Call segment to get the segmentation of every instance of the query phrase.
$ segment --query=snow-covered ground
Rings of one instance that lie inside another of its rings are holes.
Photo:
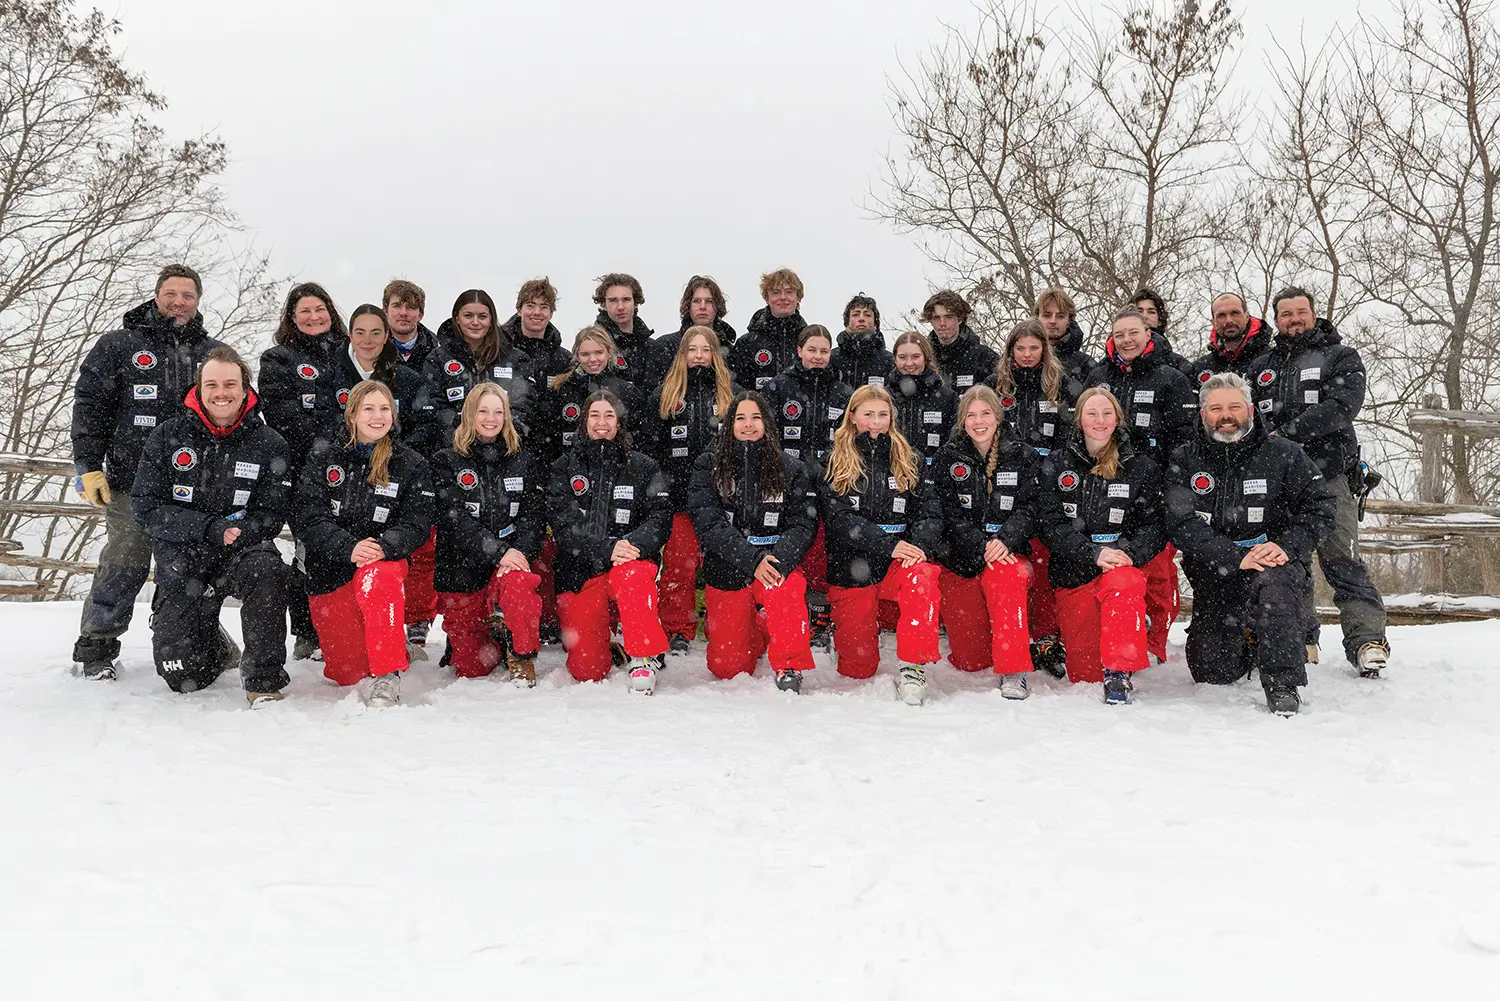
[[[1194,689],[1179,658],[1140,677],[1136,705],[1109,709],[1092,689],[1039,680],[1028,703],[1002,702],[991,678],[935,669],[932,701],[918,710],[895,702],[889,661],[873,683],[846,682],[822,664],[800,698],[775,691],[769,677],[712,682],[700,652],[671,664],[654,698],[632,697],[621,681],[579,687],[548,653],[538,689],[521,692],[495,679],[457,681],[431,664],[413,669],[406,707],[374,712],[297,663],[287,701],[265,712],[247,712],[234,674],[204,693],[174,697],[150,670],[144,621],[128,637],[121,681],[88,684],[67,673],[79,606],[0,604],[5,678],[0,723],[0,999],[306,998],[709,999],[1497,998],[1500,987],[1500,622],[1394,629],[1390,678],[1363,682],[1337,664],[1318,667],[1300,718],[1268,716],[1257,686]]]

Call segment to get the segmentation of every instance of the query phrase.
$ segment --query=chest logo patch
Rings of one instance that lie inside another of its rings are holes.
[[[1062,472],[1058,478],[1058,485],[1061,490],[1066,491],[1072,491],[1076,489],[1079,483],[1079,475],[1074,471],[1070,469]]]
[[[325,473],[326,484],[331,487],[338,487],[345,481],[345,471],[342,466],[335,464],[327,467]]]
[[[305,380],[314,380],[318,378],[320,374],[318,368],[311,364],[302,364],[297,369],[298,376]]]
[[[457,473],[457,482],[460,487],[466,490],[471,490],[477,487],[479,480],[475,471],[469,468],[464,468]]]
[[[181,471],[187,471],[196,467],[198,460],[196,453],[192,448],[182,447],[174,452],[171,460],[174,469]]]
[[[1205,471],[1201,471],[1194,474],[1190,482],[1191,487],[1195,493],[1202,495],[1209,493],[1214,489],[1215,481],[1212,475]]]
[[[570,481],[571,488],[576,495],[581,495],[587,491],[590,485],[587,477],[580,474],[572,477]]]
[[[1274,370],[1267,369],[1262,371],[1257,375],[1256,380],[1257,385],[1264,387],[1272,385],[1276,379],[1276,374]]]
[[[135,354],[132,361],[136,369],[144,371],[153,369],[158,365],[158,360],[154,353],[148,350],[142,350]]]
[[[950,475],[953,479],[961,481],[969,478],[970,472],[970,468],[966,463],[960,462],[956,462],[950,466]]]

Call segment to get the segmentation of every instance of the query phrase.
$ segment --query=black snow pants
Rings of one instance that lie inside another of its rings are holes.
[[[1252,669],[1260,671],[1262,683],[1278,678],[1298,686],[1307,684],[1305,661],[1305,601],[1311,585],[1307,567],[1296,561],[1261,571],[1241,571],[1225,581],[1216,574],[1188,575],[1193,587],[1193,611],[1187,631],[1186,656],[1193,679],[1198,683],[1228,684],[1247,676]]]

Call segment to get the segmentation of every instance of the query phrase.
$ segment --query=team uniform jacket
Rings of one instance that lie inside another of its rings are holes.
[[[316,441],[328,438],[331,429],[342,429],[342,405],[339,399],[339,389],[344,380],[340,373],[342,361],[347,360],[348,340],[328,333],[313,338],[295,331],[291,345],[274,345],[261,355],[258,386],[264,420],[286,440],[291,455],[299,461],[310,454]],[[346,437],[341,433],[332,440],[341,441]]]
[[[400,440],[421,454],[427,455],[440,444],[433,404],[429,388],[420,375],[409,367],[398,365],[395,374],[395,385],[390,387],[395,400]],[[337,419],[325,433],[330,440],[341,441],[340,434],[347,438],[344,416],[350,392],[363,378],[346,348],[342,357],[332,366],[336,374],[335,396],[339,410]]]
[[[712,476],[715,454],[705,450],[694,463],[688,505],[704,557],[703,566],[705,584],[720,590],[739,590],[749,586],[763,557],[774,556],[778,570],[785,576],[798,567],[812,544],[818,522],[818,498],[807,464],[783,453],[778,456],[787,488],[776,495],[764,495],[757,477],[763,451],[776,445],[765,437],[758,442],[731,441],[737,470],[732,497],[725,498],[714,485]]]
[[[426,359],[436,345],[436,335],[423,324],[419,323],[413,345],[410,352],[402,352],[399,343],[397,347],[401,363],[419,375],[423,372]]]
[[[955,422],[958,397],[935,371],[929,370],[917,376],[902,375],[892,371],[886,376],[886,384],[895,405],[894,422],[914,449],[928,463],[946,440]]]
[[[249,393],[246,408],[237,422],[228,429],[210,428],[194,389],[189,391],[186,412],[155,429],[145,443],[131,492],[133,512],[152,541],[159,569],[177,575],[200,574],[209,580],[228,556],[276,539],[287,519],[292,488],[288,448],[282,437],[261,421],[254,392]],[[223,532],[238,526],[242,534],[229,546],[223,544]]]
[[[1320,542],[1333,531],[1336,503],[1317,467],[1294,442],[1268,435],[1258,421],[1244,438],[1234,443],[1217,442],[1201,429],[1195,440],[1174,451],[1165,478],[1166,527],[1172,542],[1183,552],[1185,570],[1204,601],[1211,600],[1213,585],[1241,574],[1240,563],[1249,547],[1268,541],[1280,545],[1290,558],[1306,565]]]
[[[606,330],[614,341],[617,351],[614,363],[614,374],[626,381],[634,383],[645,393],[651,388],[653,375],[657,369],[657,350],[652,339],[654,332],[637,314],[634,319],[632,332],[625,334],[604,311],[600,310],[595,319],[595,324]]]
[[[625,538],[641,552],[640,559],[659,564],[661,551],[670,533],[673,513],[665,479],[656,463],[647,455],[633,448],[627,455],[617,440],[581,440],[551,466],[546,496],[549,521],[559,549],[554,566],[557,593],[577,593],[590,579],[611,570],[614,543]]]
[[[1080,383],[1085,383],[1097,362],[1094,358],[1082,349],[1085,334],[1074,317],[1070,322],[1067,330],[1061,339],[1051,342],[1054,354],[1067,376]]]
[[[962,324],[953,344],[943,345],[935,333],[930,339],[944,382],[960,395],[968,389],[989,379],[993,379],[999,359],[995,351],[983,343],[967,324]]]
[[[1002,429],[999,455],[994,474],[986,473],[987,457],[981,457],[966,434],[946,444],[937,454],[930,473],[941,506],[946,550],[942,557],[943,566],[959,576],[971,578],[985,571],[984,550],[990,539],[1000,539],[1011,553],[1024,556],[1030,553],[1030,541],[1041,529],[1036,514],[1040,456],[1032,449]]]
[[[736,382],[743,387],[765,392],[779,373],[799,361],[796,351],[798,337],[807,324],[798,310],[784,317],[774,317],[768,307],[761,307],[751,318],[745,336],[737,340],[730,353],[729,367]]]
[[[322,444],[308,457],[299,474],[291,518],[293,527],[305,549],[304,560],[309,594],[329,594],[351,581],[357,568],[349,558],[358,542],[370,537],[382,547],[387,561],[404,560],[428,540],[433,524],[433,493],[428,462],[404,444],[395,443],[388,469],[389,485],[381,487],[368,483],[370,457],[358,442],[339,447]]]
[[[824,478],[819,484],[828,560],[827,577],[829,585],[848,588],[880,585],[888,571],[896,542],[904,540],[923,550],[930,560],[937,560],[942,540],[942,511],[932,482],[920,479],[913,490],[901,491],[890,471],[890,436],[884,434],[874,439],[863,433],[854,439],[863,459],[864,475],[848,495],[837,495]]]
[[[1104,359],[1097,364],[1087,384],[1091,386],[1104,386],[1114,394],[1124,412],[1125,425],[1138,449],[1150,455],[1160,468],[1173,448],[1192,437],[1197,411],[1196,391],[1185,375],[1164,361],[1157,335],[1153,334],[1141,355],[1133,362],[1126,362],[1115,353],[1113,338],[1106,342]]]
[[[1118,549],[1129,555],[1135,567],[1142,568],[1162,551],[1166,543],[1161,504],[1162,468],[1147,454],[1135,448],[1128,436],[1117,430],[1121,464],[1116,479],[1105,480],[1091,471],[1095,461],[1087,453],[1081,432],[1073,432],[1066,445],[1058,448],[1043,460],[1039,483],[1039,516],[1043,526],[1042,539],[1050,551],[1049,578],[1054,587],[1073,588],[1089,584],[1102,573],[1096,562],[1102,547]]]
[[[677,331],[665,334],[651,341],[651,367],[644,384],[648,389],[658,383],[665,375],[674,360],[683,334],[694,325],[690,319],[684,317]],[[720,319],[716,319],[713,328],[718,337],[727,364],[731,348],[737,337],[737,331],[732,326]]]
[[[513,420],[525,436],[530,437],[532,418],[531,410],[537,387],[531,357],[514,343],[489,365],[481,369],[463,336],[450,318],[439,327],[436,345],[427,360],[423,376],[432,394],[436,432],[439,442],[451,443],[468,392],[481,382],[492,382],[506,390],[510,398]]]
[[[1213,375],[1228,371],[1233,372],[1251,382],[1254,374],[1250,370],[1252,362],[1270,350],[1272,343],[1273,329],[1258,318],[1249,319],[1249,329],[1238,349],[1231,351],[1221,345],[1216,331],[1210,331],[1208,345],[1210,350],[1195,361],[1188,372],[1192,384],[1196,387],[1208,381]]]
[[[710,366],[688,368],[684,400],[678,402],[671,416],[663,418],[659,415],[662,387],[658,386],[652,393],[641,421],[641,448],[654,459],[667,479],[673,512],[687,510],[689,485],[695,458],[711,449],[721,421],[715,410],[715,392],[714,369]]]
[[[883,336],[878,330],[856,333],[845,330],[837,336],[837,346],[831,355],[828,367],[840,381],[854,389],[867,384],[885,387],[887,375],[894,369],[894,357],[886,347]]]
[[[1359,462],[1359,445],[1353,422],[1364,402],[1367,375],[1358,351],[1341,343],[1341,336],[1327,320],[1319,318],[1313,328],[1293,338],[1277,333],[1272,349],[1251,362],[1250,370],[1257,415],[1274,433],[1302,445],[1327,478],[1345,475]]]
[[[1066,438],[1073,425],[1072,407],[1084,387],[1064,371],[1056,403],[1049,401],[1043,391],[1041,367],[1024,368],[1013,365],[1011,369],[1013,387],[1011,392],[1000,396],[1005,424],[1021,441],[1035,449],[1038,454],[1045,455]]]
[[[792,456],[814,463],[821,462],[832,443],[833,433],[842,421],[852,392],[850,387],[837,379],[831,368],[808,369],[798,360],[779,375],[766,393],[769,402],[776,407],[783,451]]]
[[[437,529],[435,584],[439,592],[473,593],[486,587],[501,557],[513,547],[532,562],[541,551],[545,521],[544,480],[545,468],[524,450],[508,455],[503,442],[474,441],[466,457],[450,447],[436,452],[431,461]]]
[[[200,316],[195,316],[179,329],[157,312],[151,300],[126,312],[121,328],[104,334],[91,349],[79,369],[72,415],[71,434],[76,473],[104,471],[111,491],[130,492],[142,449],[152,430],[185,413],[184,398],[194,384],[198,364],[222,343],[206,336]]]
[[[645,408],[644,401],[637,387],[615,375],[608,369],[595,377],[577,367],[574,372],[560,387],[547,389],[538,402],[534,412],[536,428],[526,446],[548,465],[586,434],[586,402],[589,396],[600,390],[608,390],[618,398],[626,412],[621,424],[633,434],[639,428]]]
[[[531,338],[522,332],[520,317],[517,313],[500,326],[502,331],[508,338],[511,344],[523,351],[530,357],[534,380],[540,386],[543,381],[568,370],[573,364],[571,352],[562,347],[562,336],[559,330],[549,322],[541,338]]]

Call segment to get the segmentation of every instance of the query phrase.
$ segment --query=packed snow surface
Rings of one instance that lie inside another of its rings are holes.
[[[521,691],[496,678],[461,682],[429,662],[407,675],[401,707],[375,711],[298,662],[285,703],[250,712],[233,674],[196,695],[174,696],[150,669],[144,615],[127,638],[120,681],[89,684],[68,673],[78,605],[0,604],[8,668],[0,716],[0,999],[316,998],[717,999],[1498,998],[1500,983],[1500,622],[1396,628],[1387,679],[1360,680],[1341,662],[1330,630],[1301,717],[1270,717],[1257,685],[1195,689],[1180,656],[1138,678],[1136,704],[1106,708],[1096,689],[1034,676],[1030,701],[1002,702],[993,677],[934,667],[924,708],[896,702],[889,636],[881,675],[870,683],[839,679],[822,659],[799,697],[775,691],[768,670],[725,684],[710,679],[699,644],[663,672],[654,697],[631,695],[621,673],[602,685],[575,685],[552,650],[539,659],[540,687]]]

